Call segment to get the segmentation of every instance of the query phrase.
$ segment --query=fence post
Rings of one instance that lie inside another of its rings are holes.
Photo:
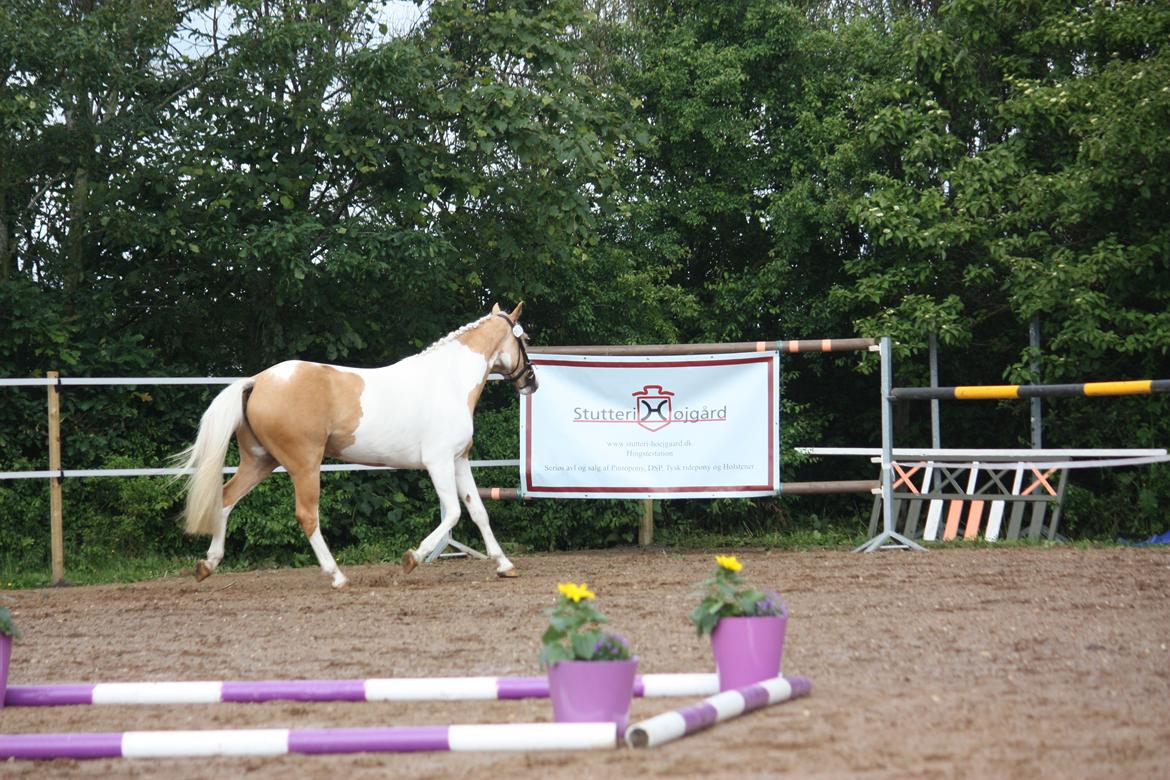
[[[638,544],[643,547],[651,545],[653,541],[653,499],[642,499],[642,506],[643,509],[638,539]]]
[[[61,467],[60,415],[59,398],[59,371],[49,371],[46,376],[52,381],[48,386],[48,427],[49,469],[55,473],[50,479],[50,523],[51,545],[51,573],[52,585],[60,584],[64,581],[63,564],[63,509]]]

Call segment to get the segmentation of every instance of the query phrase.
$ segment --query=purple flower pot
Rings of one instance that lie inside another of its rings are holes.
[[[782,614],[777,616],[749,617],[725,617],[720,619],[711,635],[711,643],[716,665],[720,691],[731,690],[776,677],[780,674],[787,619],[787,608],[782,606]]]
[[[4,707],[5,696],[7,685],[9,665],[11,655],[12,643],[12,638],[6,634],[0,633],[0,708]]]
[[[630,704],[633,694],[637,663],[637,658],[623,661],[559,661],[549,669],[549,696],[552,704],[555,722],[615,722],[619,736],[623,734],[629,719]]]

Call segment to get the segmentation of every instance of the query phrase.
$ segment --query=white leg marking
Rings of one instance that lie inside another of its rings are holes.
[[[348,580],[338,567],[323,538],[318,520],[318,525],[314,532],[309,538],[310,544],[318,560],[321,569],[327,574],[331,576],[333,588],[340,588],[348,584]]]
[[[461,458],[455,462],[456,481],[459,493],[467,507],[471,518],[478,528],[484,541],[486,553],[497,561],[497,572],[502,573],[515,567],[502,551],[490,526],[488,514],[480,497],[471,470],[469,461]]]
[[[235,503],[223,508],[211,540],[205,561],[210,571],[214,572],[224,555],[227,519],[234,508]]]
[[[453,462],[446,461],[426,466],[439,498],[441,515],[440,523],[420,544],[415,554],[416,561],[423,561],[435,548],[445,535],[449,533],[458,521],[461,514],[459,499],[456,490],[455,468]]]

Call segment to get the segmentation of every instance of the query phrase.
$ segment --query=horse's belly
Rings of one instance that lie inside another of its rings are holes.
[[[361,431],[360,427],[353,443],[336,453],[336,457],[352,462],[370,465],[379,465],[397,468],[422,468],[421,449],[408,436],[396,435],[392,432]]]
[[[388,466],[396,468],[423,468],[430,462],[448,457],[454,458],[467,449],[472,437],[472,426],[470,415],[450,412],[442,413],[417,408],[412,404],[399,404],[394,411],[374,408],[375,404],[366,405],[363,398],[363,417],[353,434],[353,440],[337,453],[337,457],[354,462]]]

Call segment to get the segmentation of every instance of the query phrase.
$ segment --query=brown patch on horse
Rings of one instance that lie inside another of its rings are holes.
[[[506,323],[498,317],[493,317],[481,326],[458,336],[456,340],[473,351],[483,356],[485,361],[489,363],[488,369],[490,373],[490,364],[492,353],[504,336],[499,332],[501,327],[506,327]],[[469,410],[473,415],[486,382],[487,373],[485,373],[484,381],[474,386],[468,394],[467,402]]]
[[[418,562],[415,557],[415,553],[413,549],[406,551],[402,557],[401,562],[404,574],[410,574],[418,566]]]
[[[257,375],[248,406],[248,424],[260,445],[288,471],[296,489],[297,519],[307,537],[312,535],[319,525],[315,509],[319,496],[320,465],[326,454],[335,455],[353,443],[355,431],[361,419],[360,395],[365,381],[356,374],[323,364],[299,362],[292,365],[282,364]]]
[[[476,352],[482,355],[487,359],[491,357],[491,352],[503,337],[499,329],[506,326],[502,319],[495,317],[491,317],[481,325],[458,336],[456,340]]]
[[[360,398],[366,382],[356,373],[337,370],[331,367],[326,367],[331,373],[331,382],[335,401],[334,405],[335,423],[326,446],[326,453],[332,457],[336,457],[342,451],[353,445],[355,441],[354,434],[361,420],[362,412]]]
[[[468,393],[467,402],[469,410],[473,417],[478,402],[486,383],[486,381],[477,385]],[[470,443],[467,450],[470,451]]]
[[[324,454],[335,456],[354,443],[354,434],[361,419],[360,397],[365,383],[359,375],[322,364],[300,362],[289,374],[268,369],[257,376],[248,408],[248,423],[261,445],[291,472],[318,467]]]

